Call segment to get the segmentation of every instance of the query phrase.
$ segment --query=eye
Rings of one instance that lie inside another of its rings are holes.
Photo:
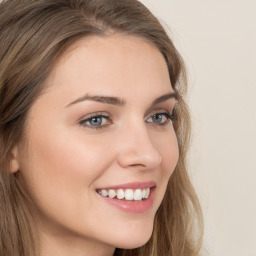
[[[173,121],[174,117],[173,114],[171,114],[164,112],[166,113],[157,113],[153,115],[145,121],[147,121],[149,123],[154,123],[160,125],[166,125],[170,122],[168,121]]]
[[[85,119],[84,119],[79,122],[82,126],[94,129],[98,128],[102,128],[110,123],[110,117],[105,115],[99,114],[95,114],[97,115],[93,115]]]

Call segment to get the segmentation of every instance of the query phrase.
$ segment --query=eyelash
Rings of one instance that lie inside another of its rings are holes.
[[[96,114],[92,114],[89,118],[84,119],[79,122],[80,125],[87,128],[94,129],[100,129],[105,127],[107,125],[102,125],[100,124],[99,126],[95,126],[86,124],[86,122],[90,122],[91,121],[95,118],[102,118],[102,119],[104,118],[109,121],[110,120],[110,116],[104,115],[106,114],[97,113]]]
[[[102,119],[100,120],[105,119],[108,121],[112,120],[111,119],[111,117],[107,115],[100,113],[95,113],[97,114],[93,114],[89,117],[80,121],[79,124],[84,127],[92,129],[100,129],[104,128],[109,124],[102,125],[102,121],[99,125],[95,126],[91,125],[93,124],[85,124],[88,122],[92,122],[93,119],[101,118]],[[156,113],[151,116],[146,120],[151,119],[157,116],[163,116],[167,119],[163,123],[159,122],[146,122],[149,123],[153,123],[159,126],[164,126],[168,125],[169,121],[173,122],[175,119],[175,117],[174,110],[171,115],[169,112],[162,112]]]

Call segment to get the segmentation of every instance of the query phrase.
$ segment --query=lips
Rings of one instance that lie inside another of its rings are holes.
[[[155,190],[156,184],[155,182],[134,182],[136,183],[131,183],[102,188],[95,190],[105,202],[117,207],[122,210],[130,212],[139,213],[147,211],[151,207],[153,203],[153,195]]]

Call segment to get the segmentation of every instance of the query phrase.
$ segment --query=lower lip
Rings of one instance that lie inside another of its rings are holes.
[[[138,201],[134,200],[127,200],[113,199],[99,195],[104,200],[111,205],[120,209],[126,212],[137,213],[141,213],[145,212],[150,209],[153,203],[154,196],[154,192],[155,188],[151,188],[150,191],[149,197],[146,199]]]

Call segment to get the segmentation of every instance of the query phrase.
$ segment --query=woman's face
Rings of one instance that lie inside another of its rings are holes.
[[[95,248],[109,247],[132,248],[140,246],[147,242],[151,235],[154,217],[163,199],[168,181],[177,163],[178,157],[178,147],[175,133],[170,119],[175,105],[174,92],[171,85],[165,60],[156,48],[142,39],[136,37],[120,35],[84,38],[68,49],[57,63],[48,81],[48,89],[36,101],[31,108],[27,119],[26,142],[24,147],[19,146],[16,153],[19,166],[19,177],[29,192],[35,205],[34,213],[41,240],[51,241],[55,239],[62,241],[68,240],[71,244],[78,240]]]

